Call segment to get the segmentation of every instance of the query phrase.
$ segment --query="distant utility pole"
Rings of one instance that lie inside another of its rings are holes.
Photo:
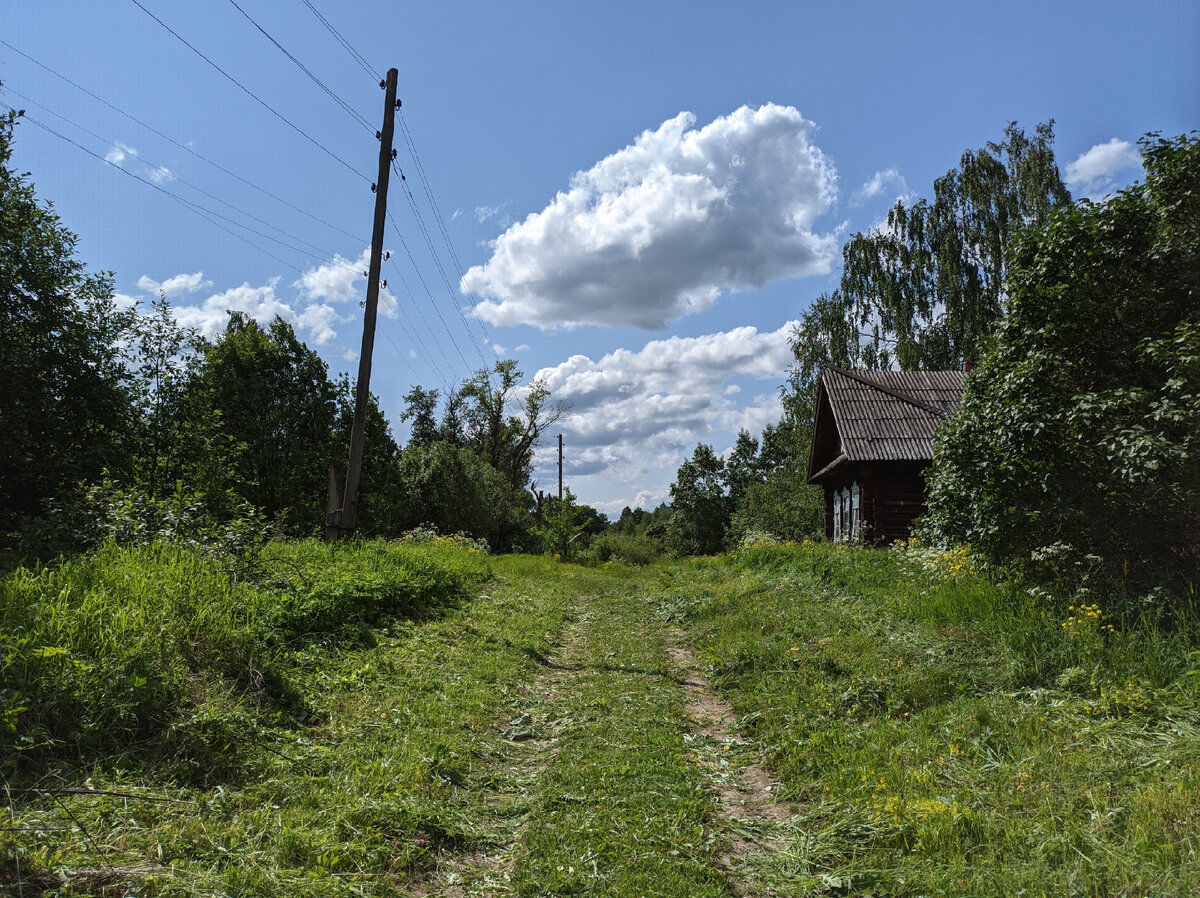
[[[331,480],[326,531],[326,539],[349,538],[355,530],[364,443],[373,347],[375,333],[386,215],[386,204],[391,166],[395,153],[392,149],[395,111],[400,104],[396,101],[398,70],[392,67],[381,85],[386,91],[384,120],[381,132],[377,135],[380,140],[378,180],[373,188],[376,194],[370,261],[369,265],[359,372],[356,384],[356,400],[344,491],[341,497],[336,496],[336,476],[331,462]]]
[[[561,504],[563,498],[563,435],[559,433],[558,438],[558,498]]]

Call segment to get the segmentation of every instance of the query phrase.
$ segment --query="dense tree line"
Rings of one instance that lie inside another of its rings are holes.
[[[1002,141],[963,155],[960,165],[935,183],[933,201],[897,202],[882,231],[855,235],[846,245],[840,289],[815,301],[792,337],[796,362],[784,398],[790,437],[783,460],[765,464],[766,450],[755,461],[751,436],[743,433],[725,460],[703,443],[677,472],[666,539],[677,553],[719,552],[758,528],[783,538],[822,530],[819,517],[786,514],[787,502],[812,512],[817,496],[803,483],[817,374],[826,364],[873,369],[937,370],[976,361],[960,414],[939,434],[923,536],[943,544],[962,544],[1008,570],[1075,589],[1088,585],[1133,594],[1189,595],[1200,576],[1200,138],[1146,138],[1141,143],[1146,180],[1101,202],[1071,202],[1053,157],[1051,124],[1041,125],[1031,138],[1013,123]]]
[[[345,456],[353,415],[353,392],[349,380],[332,381],[326,365],[280,317],[265,325],[235,311],[220,336],[211,341],[178,326],[164,297],[147,309],[116,307],[111,274],[89,274],[74,253],[76,238],[37,196],[28,177],[11,172],[12,138],[21,114],[12,112],[0,120],[0,384],[0,551],[10,557],[46,556],[83,547],[109,530],[131,538],[246,519],[282,535],[316,535],[324,527],[329,459]],[[495,549],[535,546],[534,497],[528,488],[535,449],[546,428],[562,413],[542,383],[523,385],[516,363],[507,359],[476,373],[446,399],[440,421],[435,417],[439,393],[416,386],[406,398],[413,438],[401,449],[373,395],[370,402],[358,530],[366,535],[392,535],[423,525],[484,539]]]
[[[743,428],[727,457],[721,458],[708,444],[698,444],[691,458],[682,464],[670,489],[671,511],[664,532],[665,544],[675,555],[713,554],[740,545],[744,540],[767,536],[782,540],[798,540],[818,535],[823,530],[824,512],[820,491],[806,484],[808,450],[811,440],[811,412],[793,403],[779,423],[765,427],[760,441]]]
[[[614,524],[572,496],[540,500],[530,489],[536,446],[564,411],[539,381],[528,385],[511,359],[479,371],[447,394],[415,385],[404,398],[410,441],[401,448],[372,396],[358,527],[366,535],[393,535],[426,525],[483,539],[495,550],[534,549],[570,557],[648,561],[665,549],[678,554],[713,554],[764,534],[783,540],[819,535],[823,528],[822,496],[805,482],[812,432],[813,386],[822,365],[935,370],[977,360],[960,413],[939,435],[924,533],[933,540],[967,545],[994,562],[1038,577],[1124,589],[1187,593],[1200,573],[1200,138],[1143,139],[1145,181],[1100,203],[1071,203],[1054,160],[1050,123],[1029,137],[1013,123],[1000,142],[971,153],[934,185],[934,200],[895,204],[883,230],[850,238],[840,288],[816,301],[792,336],[795,363],[784,390],[784,416],[757,438],[744,430],[724,457],[702,443],[678,469],[669,504],[652,512],[626,509]],[[76,238],[10,163],[18,112],[0,118],[0,544],[6,559],[52,555],[118,532],[130,538],[206,527],[226,540],[238,536],[230,521],[284,535],[315,535],[324,524],[328,460],[344,455],[354,412],[351,383],[331,380],[326,365],[281,318],[265,325],[233,312],[222,335],[210,341],[178,326],[164,297],[147,309],[116,307],[111,274],[90,274],[74,254]]]
[[[1150,137],[1140,142],[1146,180],[1100,203],[1083,202],[1062,209],[1019,235],[1008,259],[1009,310],[969,379],[961,412],[939,436],[931,484],[929,530],[938,540],[967,543],[988,557],[1076,587],[1083,584],[1143,594],[1156,588],[1184,595],[1200,580],[1200,139],[1195,135],[1172,140]]]

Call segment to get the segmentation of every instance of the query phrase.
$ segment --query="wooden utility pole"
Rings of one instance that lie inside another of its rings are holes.
[[[380,139],[378,179],[373,188],[376,194],[370,261],[369,265],[359,372],[356,384],[356,402],[344,490],[340,510],[333,509],[334,495],[330,490],[331,506],[326,529],[327,538],[338,537],[345,539],[353,535],[356,525],[357,508],[364,444],[374,337],[375,333],[386,218],[386,205],[390,172],[394,153],[392,149],[398,75],[397,69],[391,68],[381,85],[386,91],[384,119]]]
[[[559,433],[558,438],[558,498],[561,505],[563,498],[563,435]]]

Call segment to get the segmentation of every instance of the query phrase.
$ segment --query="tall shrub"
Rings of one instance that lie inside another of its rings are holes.
[[[1195,582],[1200,565],[1200,136],[1168,140],[1151,137],[1140,142],[1146,180],[1098,204],[1082,201],[1019,237],[1009,263],[1010,312],[968,384],[960,414],[940,434],[930,484],[930,528],[941,540],[966,542],[994,560],[1026,566],[1063,579],[1093,578],[1139,590]]]

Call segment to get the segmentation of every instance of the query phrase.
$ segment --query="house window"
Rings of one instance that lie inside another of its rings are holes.
[[[847,542],[859,539],[861,535],[860,517],[861,501],[861,489],[855,481],[850,487],[841,489],[834,493],[833,502],[833,538],[835,542]]]

